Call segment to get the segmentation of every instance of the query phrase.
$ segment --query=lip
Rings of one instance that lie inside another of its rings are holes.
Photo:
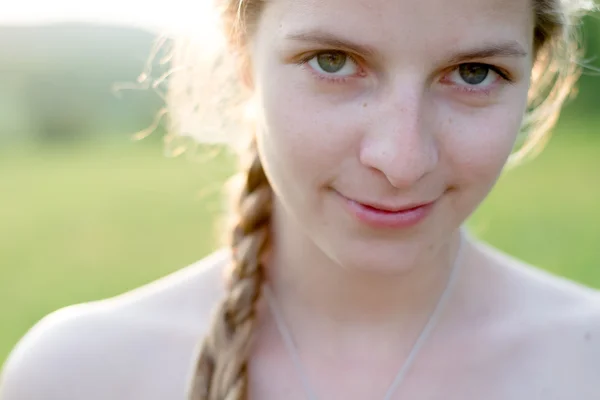
[[[437,200],[419,203],[413,203],[399,206],[382,204],[370,202],[364,202],[348,198],[338,193],[344,204],[346,210],[353,216],[361,222],[367,225],[377,228],[381,228],[404,229],[414,227],[423,221],[430,213]]]

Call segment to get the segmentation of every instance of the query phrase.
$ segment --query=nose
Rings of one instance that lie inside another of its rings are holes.
[[[360,162],[367,167],[379,171],[396,188],[408,188],[412,186],[435,168],[438,163],[439,155],[436,137],[433,131],[434,111],[426,105],[425,93],[417,88],[411,89],[405,85],[397,89],[388,91],[388,95],[382,97],[377,103],[371,105],[369,119],[360,147],[359,154]]]

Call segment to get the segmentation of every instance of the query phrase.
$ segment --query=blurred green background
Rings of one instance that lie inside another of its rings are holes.
[[[112,86],[121,82],[134,82],[148,59],[155,35],[146,31],[113,26],[74,24],[58,24],[46,26],[0,27],[0,365],[19,338],[45,314],[67,305],[111,296],[151,281],[202,258],[216,246],[218,231],[216,221],[222,211],[220,184],[234,171],[226,153],[208,157],[166,157],[163,150],[162,127],[144,141],[132,141],[132,134],[150,125],[163,103],[152,91],[125,91],[116,96]],[[581,80],[578,98],[567,106],[548,148],[536,160],[507,173],[469,223],[474,233],[501,249],[549,271],[600,289],[600,77],[588,71]],[[600,23],[595,15],[585,19],[584,34],[590,64],[599,66],[594,57],[600,54]]]

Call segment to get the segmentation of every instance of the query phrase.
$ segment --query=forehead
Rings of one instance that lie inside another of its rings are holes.
[[[399,45],[404,54],[412,46],[416,50],[437,49],[441,47],[462,47],[475,46],[487,41],[510,40],[519,42],[524,49],[530,49],[533,32],[533,9],[531,0],[269,0],[262,16],[263,21],[270,33],[271,38],[280,38],[312,30],[325,31],[360,41],[371,47],[386,49]]]

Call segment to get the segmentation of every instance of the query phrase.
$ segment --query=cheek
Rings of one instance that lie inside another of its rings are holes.
[[[501,172],[512,150],[522,122],[522,111],[513,105],[512,107],[504,106],[497,106],[479,110],[471,115],[449,119],[446,123],[445,131],[450,133],[445,137],[450,138],[443,145],[452,169],[458,172],[458,183],[469,184],[481,184],[483,191],[493,185]]]
[[[307,92],[306,87],[289,80],[290,73],[285,80],[283,75],[275,78],[271,73],[271,79],[263,84],[259,108],[262,115],[262,127],[259,140],[263,142],[265,163],[279,170],[278,174],[294,175],[293,179],[319,181],[335,173],[347,157],[351,154],[356,123],[348,118],[349,113],[345,112],[343,107],[336,107]]]

